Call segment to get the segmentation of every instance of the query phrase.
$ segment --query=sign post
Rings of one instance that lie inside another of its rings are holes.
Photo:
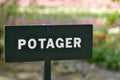
[[[44,76],[44,80],[51,80],[51,60],[46,60],[45,63],[44,67],[45,65],[44,73],[45,71]]]
[[[51,80],[51,60],[46,60],[48,61],[44,61],[42,64],[42,80]]]
[[[88,24],[84,25],[25,25],[9,26],[5,26],[5,51],[5,62],[19,62],[38,61],[45,61],[44,66],[44,75],[43,80],[51,80],[51,60],[64,60],[83,59],[88,59],[92,58],[92,51],[93,33],[93,27],[91,24]]]

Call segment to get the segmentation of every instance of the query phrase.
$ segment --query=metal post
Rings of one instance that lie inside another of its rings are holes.
[[[47,60],[45,61],[44,62],[44,63],[42,67],[42,80],[51,80],[51,60]]]

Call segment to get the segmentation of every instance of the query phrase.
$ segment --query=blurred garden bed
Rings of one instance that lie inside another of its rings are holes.
[[[93,24],[94,28],[93,37],[94,35],[93,44],[93,58],[88,62],[101,65],[107,68],[107,69],[120,70],[120,32],[119,30],[120,26],[119,21],[120,23],[120,11],[119,6],[120,8],[119,1],[118,3],[114,2],[109,2],[105,1],[105,3],[97,2],[96,3],[90,2],[86,2],[88,3],[82,2],[80,3],[81,0],[75,0],[79,2],[73,3],[72,2],[72,0],[63,0],[63,5],[58,4],[56,5],[52,5],[52,3],[50,2],[49,1],[55,1],[57,0],[49,0],[47,3],[38,2],[41,3],[38,5],[34,3],[33,5],[29,4],[29,6],[25,6],[20,4],[6,4],[3,13],[0,14],[0,18],[3,19],[7,17],[5,16],[4,18],[4,13],[9,13],[9,17],[6,22],[2,23],[2,27],[4,25],[16,25],[39,24]],[[71,1],[70,3],[67,3],[67,1]],[[44,2],[47,0],[43,1]],[[25,0],[27,1],[29,0]],[[22,3],[24,3],[23,1]],[[58,3],[60,3],[59,1]],[[48,4],[49,2],[49,6]],[[113,27],[115,28],[112,28]]]
[[[94,62],[100,65],[102,65],[108,69],[119,70],[120,70],[120,26],[113,28],[108,28],[110,29],[105,28],[97,29],[95,27],[93,34],[94,35],[93,38],[94,36],[93,43],[93,57],[91,61],[92,62]]]
[[[20,25],[25,24],[93,24],[94,28],[93,37],[94,37],[93,48],[93,57],[91,61],[89,62],[96,63],[105,67],[108,69],[120,70],[120,29],[119,31],[120,24],[118,24],[120,20],[119,16],[120,12],[120,10],[117,8],[112,9],[108,8],[80,8],[70,7],[72,8],[64,7],[56,7],[38,6],[33,6],[29,7],[25,6],[21,6],[23,7],[19,7],[17,11],[17,16],[15,20],[14,24]],[[117,34],[114,30],[114,28],[116,27],[117,31],[118,29]],[[114,32],[113,33],[110,33],[110,29],[111,31],[113,30]],[[7,22],[10,24],[11,22],[12,21]],[[117,25],[114,25],[115,24]]]
[[[15,12],[11,13],[11,14],[10,18],[11,17],[8,22],[8,24],[14,24],[12,23],[17,24],[67,24],[65,23],[70,24],[93,24],[95,28],[96,27],[99,27],[110,26],[110,25],[115,23],[119,23],[120,19],[119,17],[120,11],[118,8],[112,8],[114,9],[108,8],[86,8],[82,7],[84,8],[68,7],[58,7],[42,6],[21,6],[17,8],[16,15],[15,19],[14,17]]]

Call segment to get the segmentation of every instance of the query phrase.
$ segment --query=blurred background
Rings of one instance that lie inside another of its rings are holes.
[[[93,58],[89,60],[71,60],[53,61],[52,64],[52,80],[120,80],[120,0],[0,0],[0,80],[42,80],[42,63],[44,62],[37,61],[39,62],[15,63],[4,63],[4,50],[3,52],[4,46],[4,25],[15,25],[34,24],[92,24],[94,25],[93,40]]]

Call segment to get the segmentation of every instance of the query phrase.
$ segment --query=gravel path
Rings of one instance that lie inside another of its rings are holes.
[[[65,61],[53,62],[52,69],[52,80],[120,80],[120,71],[115,71],[117,72],[113,71],[107,70],[101,67],[97,66],[94,64],[90,64],[84,61],[76,60],[71,60],[69,61]],[[36,62],[32,63],[18,63],[6,64],[9,66],[13,69],[14,69],[18,72],[11,73],[13,72],[0,71],[0,80],[42,80],[41,77],[41,62]]]
[[[60,61],[57,67],[58,68],[60,69],[62,67],[69,69],[67,71],[66,69],[66,73],[64,69],[64,73],[58,74],[60,78],[64,78],[63,76],[67,77],[66,78],[68,77],[69,79],[60,79],[63,80],[120,80],[120,71],[113,71],[107,70],[94,64],[90,64],[84,61],[81,61],[77,60],[79,61],[72,60],[70,61]],[[58,78],[58,76],[56,75],[57,77],[55,78]],[[62,64],[64,65],[61,65]]]

